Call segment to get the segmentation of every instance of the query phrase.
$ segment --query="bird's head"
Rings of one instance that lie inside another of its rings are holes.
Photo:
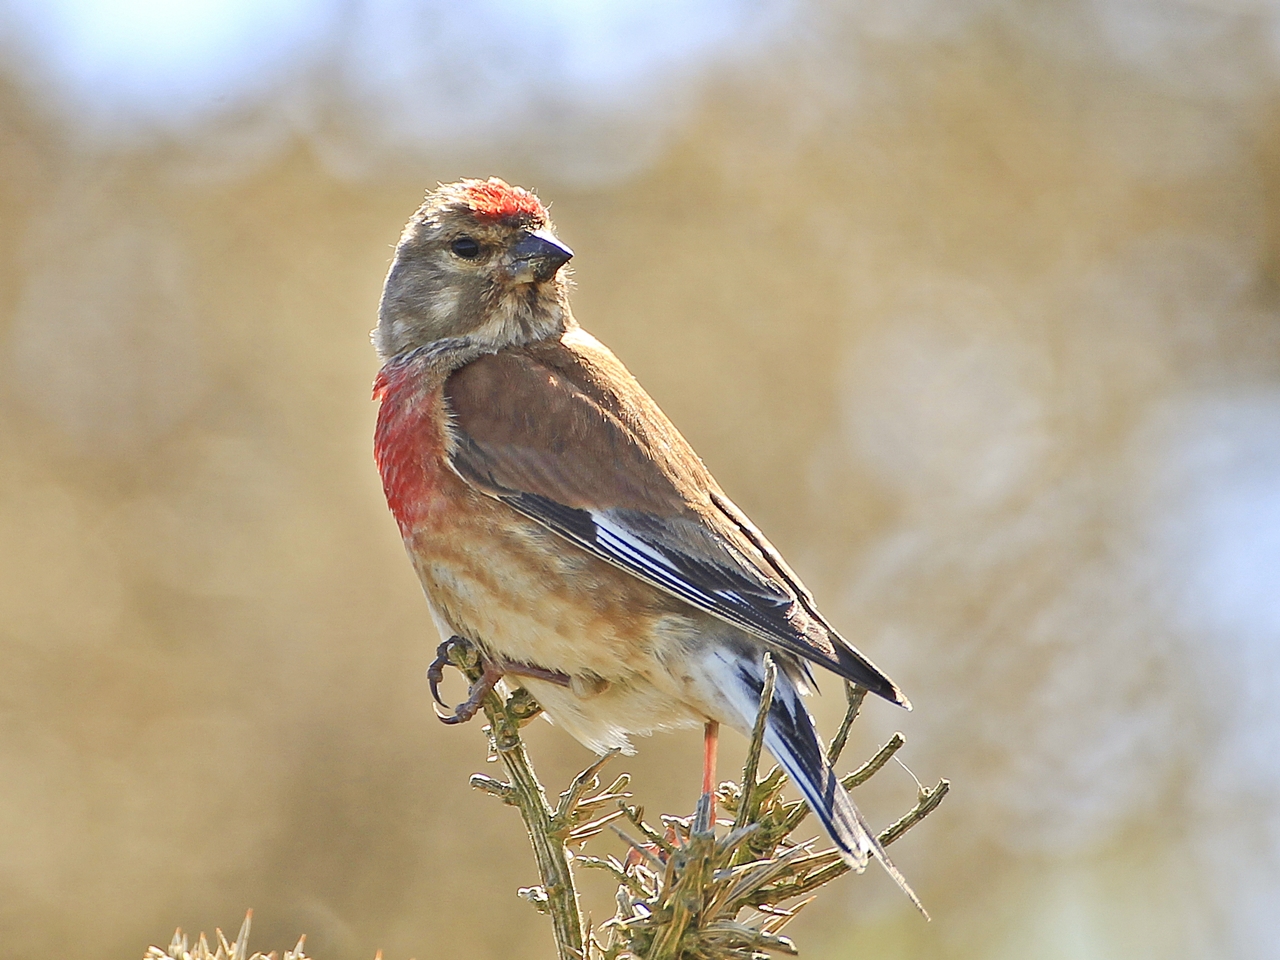
[[[533,193],[493,177],[486,181],[469,179],[443,185],[431,193],[404,229],[386,280],[373,340],[383,360],[447,339],[465,339],[486,350],[561,334],[570,321],[564,266],[573,253],[555,237],[547,210]]]

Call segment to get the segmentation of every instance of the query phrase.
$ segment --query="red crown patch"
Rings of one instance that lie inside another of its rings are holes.
[[[486,181],[472,181],[462,191],[469,208],[478,216],[495,220],[518,215],[528,215],[545,219],[547,215],[545,208],[534,194],[520,187],[514,187],[497,178],[491,178]]]

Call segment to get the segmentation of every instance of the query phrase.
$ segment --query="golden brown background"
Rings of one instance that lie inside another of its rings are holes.
[[[1280,8],[1259,2],[946,2],[621,4],[614,20],[587,3],[314,5],[314,33],[266,25],[253,82],[210,81],[188,100],[164,77],[120,88],[84,54],[58,61],[30,1],[0,9],[0,955],[135,957],[173,931],[232,927],[254,906],[256,947],[288,947],[302,931],[317,958],[551,957],[548,927],[513,890],[535,880],[516,814],[465,785],[485,764],[479,727],[445,728],[433,719],[423,673],[437,640],[370,463],[374,358],[367,341],[392,244],[426,188],[443,179],[495,175],[540,189],[575,257],[577,317],[622,357],[816,592],[832,619],[908,690],[915,713],[871,705],[852,748],[865,754],[895,727],[910,739],[902,757],[923,781],[952,778],[952,798],[894,852],[936,918],[927,926],[876,871],[842,881],[790,929],[807,958],[1280,958]],[[627,768],[650,811],[688,812],[697,789],[698,737],[693,733],[645,740]],[[557,790],[588,755],[549,725],[530,734],[543,779]],[[898,768],[859,795],[873,822],[886,823],[914,802],[913,782]],[[61,28],[106,37],[104,25],[63,1]],[[597,921],[611,912],[609,884],[583,879]],[[829,731],[841,708],[836,684],[815,710]]]

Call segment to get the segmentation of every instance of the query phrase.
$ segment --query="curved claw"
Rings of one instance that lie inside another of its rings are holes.
[[[484,698],[506,674],[531,677],[564,686],[571,684],[569,676],[559,671],[521,663],[514,663],[504,660],[492,660],[481,654],[480,661],[483,667],[482,675],[471,684],[466,701],[452,708],[441,696],[439,686],[443,679],[444,668],[453,664],[451,654],[455,644],[466,644],[460,637],[453,636],[438,645],[435,658],[427,669],[427,677],[433,699],[438,706],[433,705],[438,718],[443,722],[451,725],[465,722],[473,718],[479,710]]]
[[[443,668],[451,663],[449,653],[453,642],[453,638],[442,642],[438,645],[435,658],[430,665],[427,671],[427,677],[433,698],[439,706],[448,707],[448,705],[442,698],[439,691],[439,685],[443,679]],[[446,718],[437,710],[437,714],[442,720]]]
[[[454,709],[453,713],[447,713],[438,706],[433,703],[433,708],[437,717],[441,722],[449,725],[453,725],[461,723],[471,719],[474,717],[476,710],[472,709],[468,711],[464,709],[466,704],[460,705]]]

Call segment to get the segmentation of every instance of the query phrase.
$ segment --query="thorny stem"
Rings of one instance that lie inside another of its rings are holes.
[[[489,722],[487,730],[491,746],[504,765],[510,781],[494,790],[490,783],[472,782],[488,792],[496,793],[520,810],[535,857],[541,882],[541,890],[528,891],[527,899],[550,916],[559,960],[585,960],[584,931],[571,866],[572,856],[564,840],[553,827],[553,812],[526,753],[519,731],[521,724],[534,717],[541,708],[521,689],[504,699],[492,690],[483,698],[482,707]],[[482,674],[474,651],[457,644],[450,652],[450,660],[473,682]]]
[[[905,737],[899,732],[895,732],[879,751],[859,768],[840,780],[847,791],[866,782],[886,764],[905,743]]]
[[[742,776],[742,801],[733,825],[735,830],[742,829],[759,810],[756,800],[756,778],[762,748],[765,725],[772,702],[775,688],[777,669],[771,655],[766,652],[764,660],[764,679],[761,692],[760,704],[750,740]]]
[[[868,691],[865,687],[858,686],[846,680],[844,684],[847,702],[847,709],[839,728],[828,749],[828,762],[834,765],[838,760],[846,745],[852,725],[857,718]]]

